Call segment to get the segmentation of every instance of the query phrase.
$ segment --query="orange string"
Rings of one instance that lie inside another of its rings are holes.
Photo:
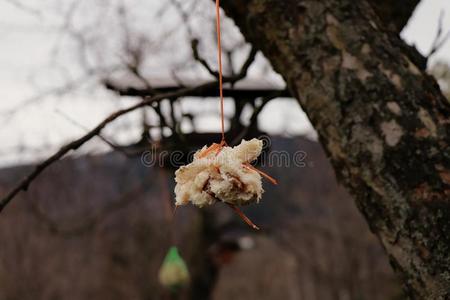
[[[251,221],[239,208],[232,204],[228,203],[225,204],[227,204],[239,215],[241,219],[251,227],[256,230],[257,230],[261,229]]]
[[[224,117],[224,110],[223,87],[223,82],[222,57],[221,40],[220,17],[220,9],[219,0],[216,0],[216,27],[217,35],[218,53],[219,75],[219,85],[220,103],[221,125],[221,142],[218,144],[214,144],[212,145],[199,155],[200,158],[205,156],[214,151],[217,151],[215,155],[218,155],[222,148],[227,145],[225,138]],[[227,203],[239,216],[242,220],[254,229],[259,231],[259,227],[254,224],[240,209],[233,205],[229,203]]]
[[[277,180],[272,177],[266,173],[258,169],[247,163],[248,164],[243,164],[244,167],[250,170],[256,171],[257,172],[268,180],[273,184],[276,185],[278,184]]]
[[[221,147],[221,144],[213,143],[213,144],[201,152],[198,156],[198,158],[202,158],[206,157],[209,153],[216,151],[217,151],[218,148]]]
[[[220,11],[219,0],[216,0],[216,27],[217,35],[218,53],[219,75],[219,88],[220,98],[221,120],[221,125],[222,139],[221,143],[222,143],[226,144],[225,139],[224,118],[224,107],[223,90],[222,69],[222,60],[221,39],[220,18]]]

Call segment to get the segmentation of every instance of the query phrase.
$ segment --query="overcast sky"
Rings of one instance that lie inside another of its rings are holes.
[[[84,84],[81,89],[67,95],[59,94],[42,97],[35,99],[36,95],[44,95],[68,83],[93,82],[78,78],[77,64],[73,56],[65,53],[57,53],[58,64],[67,67],[55,69],[51,67],[55,57],[55,45],[61,43],[58,29],[65,21],[53,6],[51,0],[41,0],[37,11],[31,6],[24,9],[12,4],[9,0],[2,0],[0,4],[0,99],[0,165],[11,165],[24,163],[45,157],[64,143],[83,134],[86,130],[69,121],[68,117],[88,128],[92,127],[111,112],[121,107],[132,104],[134,100],[119,100],[109,92]],[[403,38],[409,43],[415,44],[423,54],[427,54],[436,33],[438,18],[441,11],[445,11],[444,28],[450,30],[450,0],[423,0],[402,34]],[[303,113],[295,103],[287,101],[279,101],[266,107],[259,120],[264,129],[271,133],[279,133],[291,135],[312,132],[311,127]],[[139,137],[139,130],[134,125],[139,115],[134,114],[116,122],[105,131],[105,136],[111,136],[116,141],[126,143]],[[200,101],[190,104],[212,113],[199,121],[198,126],[204,129],[220,129],[217,103],[213,102],[207,105],[200,105]],[[450,60],[450,42],[433,57],[433,60]],[[107,149],[99,142],[93,142],[85,147],[84,151],[103,151]],[[277,76],[271,76],[268,81],[276,85],[282,84]],[[166,1],[152,0],[147,2],[157,7]],[[16,113],[14,109],[24,103],[28,104]],[[61,80],[61,72],[67,72],[65,79]],[[230,114],[232,109],[230,105],[227,109]],[[42,7],[45,13],[39,12]],[[154,32],[159,28],[152,28]]]

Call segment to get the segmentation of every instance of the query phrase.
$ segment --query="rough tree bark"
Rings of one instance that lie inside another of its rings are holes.
[[[442,95],[435,81],[414,64],[405,52],[398,37],[385,28],[367,1],[335,0],[221,0],[223,9],[236,23],[248,41],[260,49],[286,81],[292,94],[297,98],[313,124],[340,180],[354,196],[357,205],[365,217],[371,229],[379,238],[390,258],[393,267],[402,278],[406,292],[413,299],[450,299],[450,104]]]

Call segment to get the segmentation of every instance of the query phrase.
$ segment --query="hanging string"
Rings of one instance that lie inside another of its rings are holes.
[[[220,16],[220,9],[219,0],[216,0],[216,26],[217,36],[218,54],[219,76],[219,88],[220,100],[221,122],[221,134],[222,132],[221,143],[219,143],[223,145],[226,144],[225,138],[224,117],[224,109],[223,88],[223,84],[222,73],[223,75],[222,66],[222,58],[221,39]]]
[[[172,245],[175,246],[177,243],[176,231],[175,226],[175,216],[176,206],[172,209],[172,199],[169,190],[169,186],[168,186],[166,170],[162,167],[163,168],[159,168],[160,186],[161,184],[161,196],[164,203],[166,215],[166,219],[169,224],[170,232],[170,240]]]
[[[216,8],[216,23],[217,41],[218,49],[217,53],[218,57],[219,77],[219,86],[220,104],[221,126],[221,140],[220,144],[213,144],[200,155],[205,156],[209,153],[216,150],[218,155],[223,146],[228,146],[225,139],[224,116],[224,109],[223,86],[223,79],[222,58],[221,39],[220,16],[220,0],[215,0]],[[227,203],[239,216],[239,217],[251,227],[256,230],[259,230],[259,227],[254,224],[239,208],[234,205]]]

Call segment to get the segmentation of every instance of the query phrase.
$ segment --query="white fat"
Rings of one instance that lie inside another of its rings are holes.
[[[184,205],[190,202],[195,205],[201,207],[213,204],[217,201],[225,202],[236,205],[244,205],[259,201],[263,192],[261,181],[261,177],[258,172],[247,168],[243,165],[254,161],[260,154],[262,150],[262,141],[255,139],[248,141],[242,140],[241,144],[234,147],[224,147],[218,152],[212,151],[202,158],[202,153],[208,148],[205,146],[195,154],[193,162],[185,166],[180,167],[175,173],[176,188],[175,186],[176,205]]]

